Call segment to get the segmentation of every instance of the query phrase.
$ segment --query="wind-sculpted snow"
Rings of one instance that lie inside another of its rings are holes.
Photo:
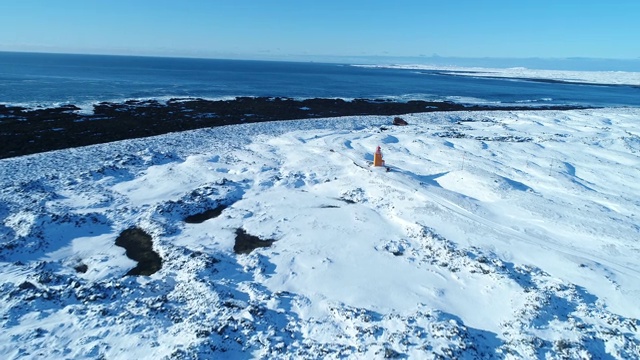
[[[393,117],[357,117],[251,124],[199,130],[0,160],[0,357],[4,359],[41,358],[144,358],[173,359],[246,358],[458,358],[566,358],[621,359],[640,358],[640,262],[638,213],[640,209],[640,109],[602,109],[598,110],[513,112],[462,112],[403,115],[407,126],[392,126]],[[128,228],[152,238],[152,251],[162,259],[162,268],[148,276],[124,276],[137,265],[115,241]],[[380,144],[388,169],[371,167],[372,153]],[[237,237],[249,241],[251,249],[237,247]]]

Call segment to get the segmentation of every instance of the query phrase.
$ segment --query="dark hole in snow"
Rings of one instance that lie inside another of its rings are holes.
[[[321,205],[320,208],[339,208],[339,206],[333,205]]]
[[[222,212],[223,210],[227,208],[227,205],[220,205],[215,208],[204,211],[204,212],[188,216],[184,220],[186,223],[195,224],[201,223],[207,220],[218,217]]]
[[[262,247],[270,247],[275,240],[270,239],[264,240],[260,239],[259,237],[247,234],[245,230],[241,228],[237,228],[236,233],[235,244],[233,249],[236,254],[247,254],[257,248]]]
[[[74,267],[74,269],[79,273],[86,273],[88,270],[88,266],[85,264],[81,264]]]
[[[116,245],[126,249],[126,256],[133,260],[138,262],[138,265],[129,271],[126,275],[151,275],[158,271],[162,266],[162,260],[158,253],[154,252],[152,246],[152,237],[144,231],[142,229],[134,227],[126,230],[122,232],[115,242]]]

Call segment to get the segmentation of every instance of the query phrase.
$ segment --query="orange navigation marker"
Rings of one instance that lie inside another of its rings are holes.
[[[380,146],[378,146],[374,154],[373,166],[377,167],[384,166],[384,162],[385,163],[383,159]]]

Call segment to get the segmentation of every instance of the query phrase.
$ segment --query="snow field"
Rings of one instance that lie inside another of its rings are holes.
[[[256,124],[200,130],[3,160],[0,169],[0,236],[0,287],[2,291],[0,353],[3,358],[132,358],[247,358],[376,358],[406,356],[413,358],[640,358],[639,247],[640,110],[634,108],[569,111],[425,113],[404,116],[410,126],[392,127],[387,117],[355,117]],[[135,225],[153,235],[155,249],[164,260],[163,269],[148,277],[122,277],[134,264],[114,242],[120,232]],[[235,255],[233,249],[236,228],[276,243],[246,255]],[[229,205],[220,216],[198,224],[185,224],[184,217],[221,205]],[[369,166],[375,146],[380,145],[390,172]],[[88,266],[85,273],[74,269],[81,264]]]

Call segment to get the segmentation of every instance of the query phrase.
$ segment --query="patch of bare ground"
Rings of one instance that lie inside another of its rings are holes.
[[[263,240],[256,236],[248,234],[243,228],[237,228],[236,233],[235,244],[233,249],[236,254],[247,254],[257,248],[264,247],[268,247],[272,245],[275,240],[269,239]]]
[[[203,212],[188,216],[183,220],[187,223],[194,224],[198,224],[210,219],[218,217],[227,207],[227,205],[222,204],[212,209],[208,209]]]
[[[137,227],[133,227],[122,232],[115,241],[115,244],[126,249],[126,256],[133,260],[138,262],[138,265],[129,271],[126,275],[151,275],[158,271],[162,266],[162,260],[158,253],[153,250],[153,246],[152,237],[143,230]]]

